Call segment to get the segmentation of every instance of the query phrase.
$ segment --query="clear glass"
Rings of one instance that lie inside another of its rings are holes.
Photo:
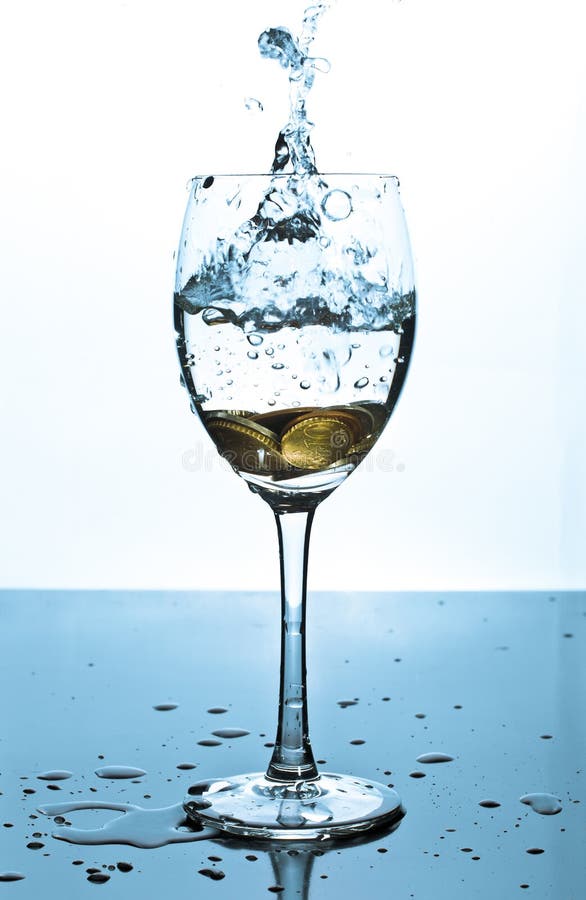
[[[193,178],[179,246],[175,291],[175,320],[179,361],[193,411],[199,416],[217,448],[241,478],[271,506],[276,517],[281,565],[281,664],[277,735],[267,771],[197,782],[190,789],[184,805],[188,814],[204,824],[247,837],[304,841],[349,836],[397,822],[404,813],[398,793],[382,785],[354,776],[318,772],[309,737],[306,679],[305,626],[307,565],[310,531],[316,506],[346,479],[375,444],[391,414],[404,382],[413,344],[415,316],[415,288],[409,242],[396,178],[384,175],[318,174],[314,175],[232,175]]]

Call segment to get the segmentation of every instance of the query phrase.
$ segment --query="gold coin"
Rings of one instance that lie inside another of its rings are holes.
[[[274,433],[248,420],[225,414],[215,416],[206,421],[206,426],[220,453],[237,470],[264,475],[290,468],[289,464],[281,455],[278,439]]]
[[[206,410],[203,414],[205,419],[207,420],[211,418],[226,418],[230,419],[235,416],[239,419],[250,419],[255,415],[247,410],[232,410],[220,409],[218,410]]]
[[[319,413],[319,409],[315,407],[298,407],[293,408],[273,410],[263,413],[253,414],[252,418],[256,422],[272,430],[277,434],[281,434],[291,422],[298,419],[301,415],[314,414]]]
[[[347,451],[354,442],[353,430],[346,416],[330,413],[303,416],[293,422],[281,437],[281,449],[284,456],[289,462],[298,468],[313,470],[318,470],[329,466],[338,459],[347,455]]]

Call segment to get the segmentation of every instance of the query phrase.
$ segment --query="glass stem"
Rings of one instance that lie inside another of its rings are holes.
[[[280,688],[278,724],[274,752],[266,774],[269,779],[285,782],[315,779],[318,774],[309,739],[306,681],[306,660],[305,637],[306,591],[308,555],[310,533],[314,512],[313,510],[291,512],[275,511],[279,542],[281,581],[281,604],[282,618]]]

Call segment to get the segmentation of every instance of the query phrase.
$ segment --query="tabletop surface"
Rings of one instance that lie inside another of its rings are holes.
[[[425,900],[527,896],[539,900],[578,900],[586,895],[586,716],[586,592],[540,593],[315,594],[309,600],[308,643],[309,697],[312,745],[323,770],[361,775],[396,787],[408,812],[396,831],[358,844],[321,845],[318,852],[208,836],[200,840],[145,849],[118,843],[82,846],[53,838],[60,826],[37,810],[42,804],[70,801],[133,804],[154,833],[194,780],[265,769],[275,729],[280,617],[277,595],[242,593],[3,591],[0,596],[0,893],[20,898],[81,898],[86,892],[103,891],[109,898],[160,898],[163,893],[202,898],[261,898],[276,895],[292,900],[362,897]],[[116,820],[125,827],[127,812],[99,810],[66,814],[61,828],[97,829]],[[563,808],[545,816],[519,798],[542,793],[550,794]],[[146,774],[124,779],[97,776],[96,770],[110,766],[136,767]],[[435,764],[417,762],[417,757],[430,751],[450,755],[454,761]],[[221,729],[240,729],[248,733],[228,739],[211,734]],[[14,871],[25,878],[1,880]]]

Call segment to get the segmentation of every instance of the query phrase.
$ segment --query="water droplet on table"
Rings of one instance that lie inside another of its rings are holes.
[[[546,793],[532,793],[521,797],[520,802],[530,806],[534,812],[543,815],[554,815],[560,813],[562,809],[562,805],[559,799],[553,795]]]
[[[73,775],[73,773],[67,770],[50,770],[39,774],[40,775],[35,776],[40,780],[49,781],[56,781],[70,779]]]
[[[223,871],[209,868],[199,869],[198,872],[199,874],[211,879],[212,880],[217,881],[221,880],[225,877],[225,873]]]
[[[123,766],[106,766],[95,770],[95,774],[100,778],[117,780],[124,779],[138,778],[148,774],[143,770],[138,768]]]
[[[446,754],[434,752],[423,754],[417,757],[416,761],[423,764],[430,764],[447,763],[453,761],[453,757]]]
[[[232,739],[249,735],[251,733],[243,729],[233,728],[227,728],[223,729],[219,729],[212,732],[214,736],[226,739]]]

